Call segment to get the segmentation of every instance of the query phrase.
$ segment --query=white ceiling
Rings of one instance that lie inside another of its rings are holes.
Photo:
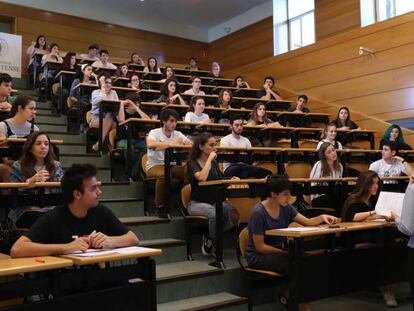
[[[231,32],[235,31],[272,14],[271,6],[272,0],[143,0],[72,0],[68,1],[46,0],[2,0],[6,2],[87,18],[125,26],[167,34],[206,42],[210,42]]]

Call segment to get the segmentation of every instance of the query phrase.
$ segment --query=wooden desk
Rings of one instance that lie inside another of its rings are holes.
[[[0,139],[0,156],[3,157],[9,157],[14,160],[18,160],[21,157],[23,145],[27,140],[27,138],[20,138],[11,137],[4,139]],[[63,140],[51,140],[52,147],[54,148],[55,154],[58,158],[59,156],[59,150],[56,145],[63,144]]]
[[[49,82],[48,75],[49,71],[53,69],[57,69],[61,67],[62,63],[60,62],[48,60],[49,61],[46,61],[43,67],[44,69],[45,87],[45,93],[47,98],[49,95]],[[41,86],[39,82],[39,96],[41,93]]]
[[[217,78],[213,77],[209,82],[209,84],[215,87],[219,86],[230,87],[233,85],[233,79],[219,78]]]
[[[197,95],[204,98],[206,106],[214,106],[217,104],[218,96],[216,95],[211,95],[205,94],[207,95]],[[192,101],[191,100],[195,95],[181,93],[180,95],[188,102]]]
[[[233,94],[235,97],[242,98],[254,98],[257,96],[257,92],[260,90],[256,88],[239,88],[241,89],[237,89]]]
[[[234,101],[238,101],[242,107],[249,109],[251,109],[259,102],[264,102],[266,106],[266,110],[287,110],[292,102],[293,101],[283,100],[268,100],[268,101],[255,98],[234,97],[233,98]]]
[[[9,276],[23,273],[43,271],[50,270],[58,269],[67,267],[71,267],[73,264],[72,260],[68,259],[61,258],[49,256],[39,256],[41,257],[18,258],[1,259],[0,264],[0,277]],[[44,262],[36,261],[37,258],[40,260],[44,260]]]
[[[338,128],[337,132],[338,134],[337,138],[341,143],[346,144],[351,143],[351,142],[360,140],[365,141],[369,141],[371,149],[375,149],[375,139],[374,134],[375,136],[376,131],[370,130],[361,130],[357,129],[353,130],[339,130]]]

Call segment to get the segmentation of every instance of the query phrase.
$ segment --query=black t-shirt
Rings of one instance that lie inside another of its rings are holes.
[[[263,89],[265,88],[261,89],[258,91],[256,96],[258,97],[256,98],[262,98],[260,97],[266,96],[267,93],[265,89]],[[280,95],[277,91],[273,90],[271,90],[275,93],[280,96]],[[277,99],[272,95],[271,95],[271,99]]]
[[[85,218],[80,219],[75,217],[70,211],[67,205],[59,206],[52,210],[46,213],[35,222],[28,232],[23,233],[33,242],[45,244],[63,244],[73,242],[73,235],[82,236],[89,235],[94,231],[103,233],[109,236],[119,236],[125,234],[129,231],[127,227],[119,221],[119,219],[108,208],[101,204],[96,207],[89,209]]]
[[[203,169],[197,161],[190,161],[188,165],[189,178],[191,185],[191,193],[190,200],[204,203],[208,203],[212,204],[216,203],[216,197],[211,192],[211,188],[205,187],[200,187],[197,180],[194,175]],[[206,181],[216,180],[220,180],[223,176],[216,161],[212,161],[210,170]]]
[[[364,202],[357,202],[350,204],[348,208],[345,213],[345,221],[348,222],[352,222],[354,218],[355,214],[363,212],[367,212],[372,211],[375,209],[373,207],[368,205]]]
[[[359,127],[356,123],[351,120],[346,121],[346,123],[344,126],[341,122],[340,119],[336,119],[331,122],[334,123],[337,127],[338,128],[342,128],[340,127],[346,126],[350,128],[351,130],[353,129],[357,129]]]

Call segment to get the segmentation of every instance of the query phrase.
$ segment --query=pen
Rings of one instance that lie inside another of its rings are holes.
[[[79,238],[78,235],[72,235],[72,239],[76,239],[75,240]]]
[[[41,263],[45,263],[45,259],[41,258],[35,258],[35,261]]]

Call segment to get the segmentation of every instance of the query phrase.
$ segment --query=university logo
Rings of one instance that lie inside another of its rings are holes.
[[[0,57],[4,56],[4,55],[8,54],[9,47],[6,39],[2,37],[0,37]]]

